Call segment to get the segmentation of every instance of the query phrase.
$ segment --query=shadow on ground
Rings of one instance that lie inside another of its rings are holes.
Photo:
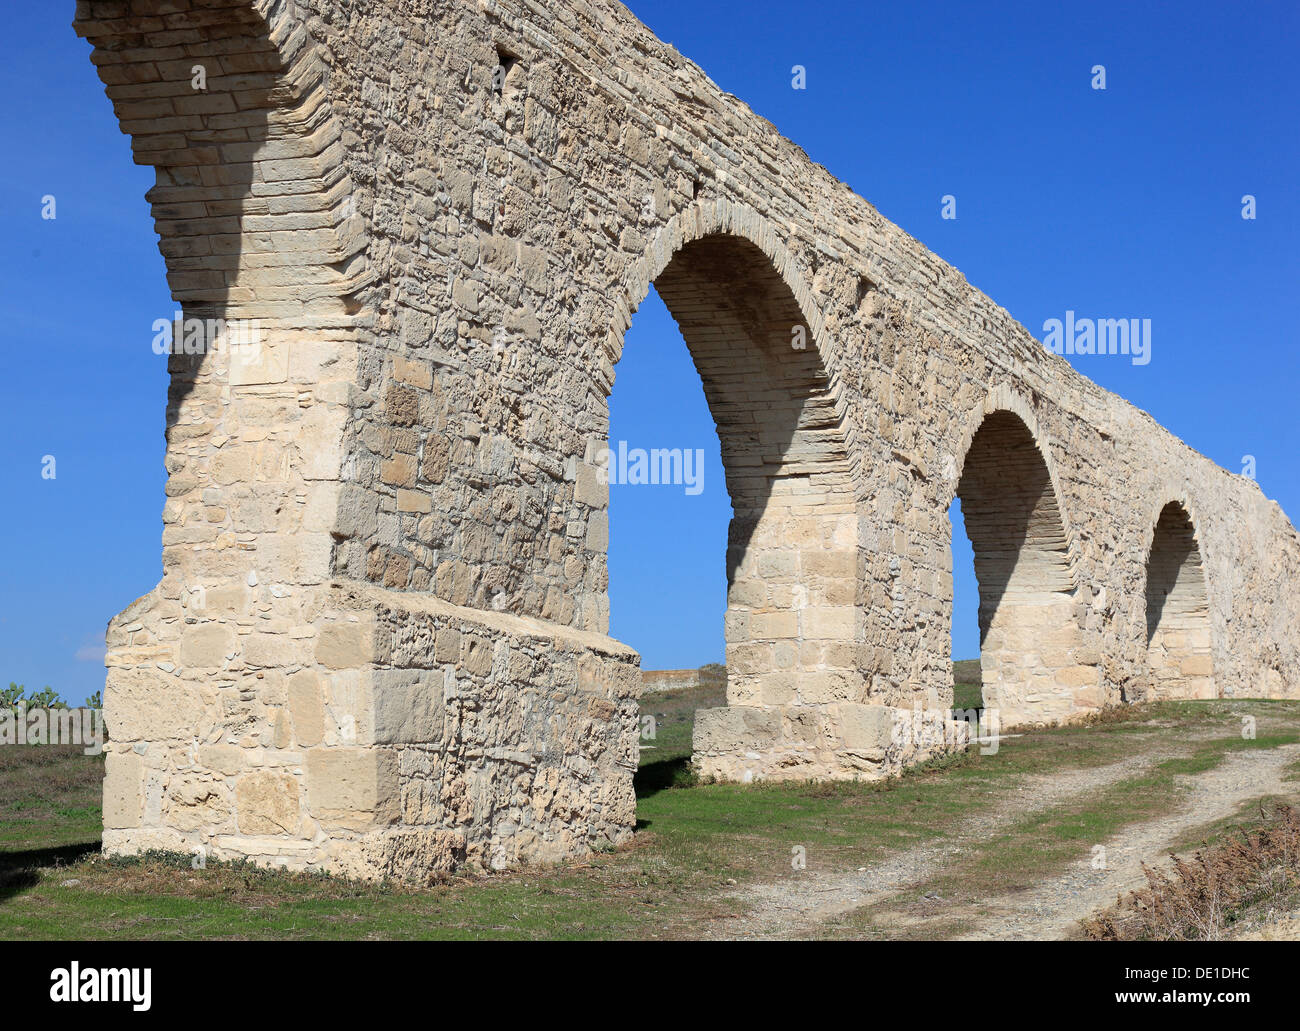
[[[40,869],[74,864],[99,853],[101,848],[99,841],[24,851],[0,852],[0,902],[36,886],[41,880]]]

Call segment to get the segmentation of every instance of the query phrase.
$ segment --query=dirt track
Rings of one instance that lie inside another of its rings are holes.
[[[978,930],[966,937],[977,940],[1000,939],[1056,940],[1076,934],[1080,919],[1113,902],[1118,894],[1142,883],[1141,863],[1162,860],[1164,850],[1192,830],[1229,815],[1248,799],[1266,795],[1284,796],[1297,794],[1296,784],[1283,781],[1284,768],[1300,754],[1300,744],[1264,750],[1230,753],[1216,768],[1184,778],[1189,791],[1182,806],[1163,817],[1129,826],[1105,843],[1106,867],[1094,870],[1088,858],[1064,873],[1049,877],[1025,891],[985,899]],[[798,881],[755,885],[733,895],[744,908],[744,915],[716,921],[709,930],[712,938],[797,938],[817,936],[828,924],[857,910],[879,905],[953,867],[969,849],[999,830],[1081,794],[1094,791],[1138,775],[1165,756],[1149,754],[1109,765],[1030,779],[1007,798],[995,817],[970,821],[942,844],[907,850],[863,870],[841,873],[809,873]],[[925,920],[907,919],[908,934],[924,933]]]

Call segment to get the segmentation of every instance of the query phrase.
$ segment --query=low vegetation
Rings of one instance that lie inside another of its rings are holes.
[[[85,756],[77,748],[0,748],[0,938],[559,938],[691,938],[712,934],[718,921],[744,908],[732,895],[753,883],[781,883],[808,873],[852,871],[919,844],[943,848],[963,827],[1015,807],[1029,778],[1068,770],[1093,769],[1139,754],[1156,757],[1146,773],[999,831],[940,886],[961,912],[975,914],[978,891],[1026,882],[1066,863],[1081,861],[1098,837],[1180,801],[1181,781],[1175,774],[1211,767],[1236,747],[1271,748],[1298,737],[1300,703],[1255,701],[1172,703],[1132,708],[1097,724],[1034,732],[1003,741],[996,755],[970,753],[911,770],[900,778],[880,783],[702,784],[693,778],[689,761],[694,711],[725,703],[725,684],[715,676],[692,688],[663,692],[645,700],[645,715],[654,717],[637,776],[638,832],[630,845],[570,866],[456,877],[430,889],[356,883],[323,875],[290,875],[237,863],[196,864],[191,856],[159,855],[107,860],[99,854],[101,757]],[[898,936],[863,916],[827,932],[854,936]],[[1257,717],[1258,738],[1244,743],[1240,733],[1242,713]],[[791,865],[796,846],[807,856],[806,872]]]
[[[1216,844],[1207,843],[1189,858],[1173,856],[1168,866],[1142,866],[1148,885],[1118,900],[1115,907],[1085,922],[1087,936],[1096,940],[1219,940],[1248,916],[1263,909],[1292,911],[1300,900],[1300,810],[1278,803],[1271,812],[1261,805],[1255,826],[1240,827]]]
[[[953,662],[954,697],[953,708],[959,710],[982,709],[982,672],[979,658],[970,660],[958,660]]]

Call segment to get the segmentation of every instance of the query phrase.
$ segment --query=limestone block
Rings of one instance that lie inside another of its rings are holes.
[[[397,355],[394,359],[394,377],[398,382],[412,385],[421,389],[428,390],[432,388],[432,367],[426,362],[412,361]]]
[[[380,477],[383,482],[402,487],[411,487],[415,486],[417,466],[416,457],[410,454],[398,453],[381,465]],[[406,511],[411,509],[402,508],[399,503],[399,510]]]
[[[805,638],[852,640],[854,635],[855,611],[850,607],[811,607],[804,609],[800,615],[803,635]]]
[[[1101,673],[1096,667],[1084,666],[1071,666],[1056,671],[1055,676],[1056,683],[1070,687],[1087,687],[1097,684]]]
[[[105,758],[105,770],[103,812],[105,828],[132,828],[140,826],[142,814],[143,769],[140,757],[133,752],[112,751]]]
[[[852,703],[841,703],[838,707],[843,748],[872,755],[878,754],[882,757],[891,740],[895,725],[896,709],[881,705],[867,705]]]
[[[795,700],[796,694],[795,673],[766,673],[760,679],[759,699],[764,706],[783,706]]]
[[[437,631],[435,646],[435,659],[439,662],[455,662],[459,660],[461,652],[461,632],[453,627],[445,627]]]
[[[290,774],[268,770],[246,772],[237,779],[235,797],[238,827],[241,833],[259,835],[284,834],[294,836],[298,834],[300,822],[299,789],[297,779]]]
[[[188,740],[194,736],[204,716],[205,705],[197,686],[156,668],[114,668],[109,670],[105,690],[105,720],[111,740],[136,741]]]
[[[252,633],[239,638],[240,655],[248,665],[259,667],[276,667],[296,665],[307,660],[309,649],[306,643],[292,639],[286,633]]]
[[[315,658],[318,663],[331,669],[353,669],[363,667],[375,660],[373,621],[348,621],[340,620],[323,625],[315,641]]]
[[[595,466],[584,463],[578,463],[574,488],[574,499],[576,503],[587,505],[597,509],[603,509],[608,506],[609,492],[608,484],[601,482],[600,470]]]
[[[378,748],[319,747],[308,750],[306,767],[308,808],[312,816],[324,825],[358,830],[396,820],[399,800],[397,768],[391,753]]]
[[[200,766],[211,773],[227,776],[238,774],[245,765],[245,750],[234,745],[223,743],[200,746],[198,757]]]
[[[374,742],[380,744],[413,743],[438,744],[443,738],[443,673],[414,670],[382,670],[372,673],[374,700]]]
[[[752,638],[761,639],[796,638],[799,634],[799,614],[793,610],[783,612],[774,612],[752,613],[749,622]]]
[[[399,512],[420,513],[428,513],[432,511],[432,499],[430,495],[422,491],[406,489],[399,489],[397,493],[397,508]]]
[[[1214,673],[1212,657],[1208,654],[1190,655],[1183,658],[1179,664],[1179,671],[1183,676],[1192,677],[1210,676]]]
[[[183,665],[204,668],[219,668],[225,665],[227,658],[236,651],[236,635],[233,627],[224,623],[208,622],[187,627],[181,638],[180,657]]]
[[[186,774],[174,780],[170,786],[166,815],[167,825],[181,831],[193,831],[205,828],[221,828],[230,818],[232,806],[230,792],[225,784],[197,774]]]
[[[779,738],[781,727],[780,710],[746,706],[729,706],[696,711],[693,735],[693,749],[697,752],[761,749],[773,746]]]
[[[300,747],[309,748],[322,742],[324,735],[324,702],[320,677],[314,671],[302,670],[289,676],[287,683],[288,701],[295,739]]]
[[[287,379],[290,359],[290,344],[286,342],[261,341],[255,345],[238,345],[231,349],[229,368],[231,386],[244,386],[282,383]]]

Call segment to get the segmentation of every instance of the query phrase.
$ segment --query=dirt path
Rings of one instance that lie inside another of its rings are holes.
[[[985,908],[990,912],[977,931],[961,940],[1056,940],[1078,932],[1078,921],[1115,901],[1116,896],[1146,883],[1140,864],[1167,860],[1163,852],[1194,829],[1229,816],[1249,799],[1263,795],[1284,795],[1296,792],[1294,785],[1283,782],[1284,767],[1300,753],[1300,746],[1292,745],[1272,749],[1231,753],[1215,769],[1187,778],[1191,783],[1188,799],[1179,811],[1161,819],[1129,827],[1105,843],[1107,868],[1095,871],[1086,860],[1077,867],[1024,892],[987,900]]]
[[[885,899],[912,884],[924,881],[957,860],[967,849],[1027,815],[1053,807],[1073,795],[1098,789],[1139,774],[1167,755],[1148,754],[1103,766],[1028,778],[996,805],[996,811],[965,823],[943,841],[910,849],[862,871],[828,873],[809,871],[798,878],[755,885],[731,896],[746,905],[746,914],[714,921],[707,935],[716,939],[805,937],[830,920]]]
[[[1138,775],[1170,755],[1147,754],[1105,766],[1030,778],[997,806],[997,813],[969,821],[942,842],[910,849],[858,872],[807,872],[797,878],[751,886],[731,896],[746,906],[745,914],[712,923],[707,936],[720,939],[808,937],[838,917],[887,900],[908,887],[920,884],[955,864],[967,850],[1028,815],[1051,808],[1079,794],[1095,791]],[[1282,781],[1284,767],[1300,752],[1300,745],[1229,754],[1217,768],[1185,779],[1192,782],[1185,806],[1164,818],[1132,826],[1106,843],[1108,869],[1094,871],[1085,859],[1081,867],[1043,882],[1028,891],[986,900],[989,916],[975,937],[980,939],[1005,938],[1050,939],[1063,937],[1077,928],[1077,920],[1114,901],[1117,894],[1143,882],[1139,863],[1159,858],[1162,848],[1193,828],[1226,817],[1248,798],[1269,794],[1287,794],[1291,787]]]

